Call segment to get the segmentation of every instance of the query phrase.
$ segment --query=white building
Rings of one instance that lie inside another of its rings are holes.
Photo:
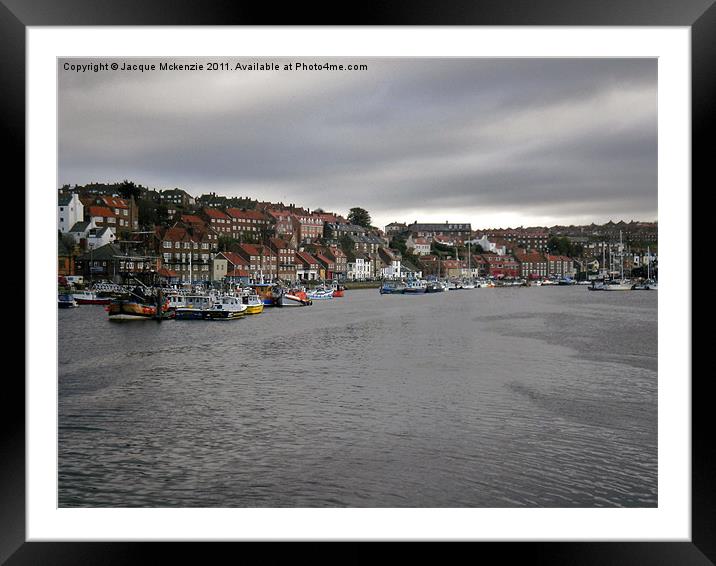
[[[111,227],[104,227],[102,228],[93,228],[88,231],[87,238],[87,249],[96,249],[107,244],[116,241],[116,236]]]
[[[357,255],[354,261],[347,261],[347,279],[353,281],[359,281],[372,278],[372,260],[362,255]]]
[[[465,242],[465,244],[469,244],[473,246],[479,245],[485,253],[493,253],[501,256],[506,254],[506,250],[505,246],[499,246],[495,243],[489,241],[487,236],[483,235],[480,239],[476,238]]]
[[[67,233],[76,223],[83,220],[84,212],[84,206],[75,192],[70,194],[60,195],[58,199],[57,221],[58,225],[58,230],[63,233]]]
[[[430,242],[429,242],[424,238],[413,237],[412,233],[407,239],[405,243],[407,248],[412,250],[414,254],[421,256],[430,254],[431,248]]]

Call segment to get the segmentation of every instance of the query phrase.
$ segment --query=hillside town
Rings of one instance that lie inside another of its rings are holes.
[[[339,212],[305,208],[301,205],[259,201],[246,197],[228,197],[211,193],[194,197],[183,189],[154,190],[126,181],[121,183],[62,186],[58,192],[58,272],[60,276],[119,283],[134,279],[170,284],[223,282],[240,284],[279,281],[287,283],[381,281],[428,277],[449,278],[534,279],[557,278],[594,279],[615,272],[615,258],[619,258],[621,269],[635,277],[642,276],[645,264],[657,268],[657,222],[618,221],[600,225],[474,229],[469,222],[424,223],[417,219],[411,222],[392,222],[382,229],[371,225],[370,212],[358,207]]]

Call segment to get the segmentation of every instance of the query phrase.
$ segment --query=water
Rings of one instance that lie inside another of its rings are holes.
[[[88,305],[59,312],[59,506],[242,507],[653,507],[657,505],[657,292],[599,293],[580,287],[463,290],[429,295],[380,295],[376,289],[346,291],[346,296],[305,308],[267,309],[260,315],[227,322],[182,321],[110,323],[102,307]]]

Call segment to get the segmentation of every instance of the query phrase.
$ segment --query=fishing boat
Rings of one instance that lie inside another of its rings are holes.
[[[459,290],[463,289],[463,287],[462,282],[455,280],[449,282],[448,286],[448,290]]]
[[[384,281],[379,290],[380,294],[402,294],[406,291],[406,286],[402,282],[394,281]]]
[[[342,297],[344,296],[345,286],[340,284],[334,283],[331,288],[333,289],[333,297]]]
[[[302,289],[289,289],[277,288],[274,298],[274,306],[281,307],[294,307],[309,306],[312,304],[312,300],[308,298],[306,292]]]
[[[444,292],[445,290],[442,284],[438,281],[431,281],[426,283],[426,293],[435,293]]]
[[[228,320],[237,319],[243,317],[246,313],[248,306],[242,302],[242,298],[234,295],[224,295],[216,297],[205,295],[198,295],[194,296],[187,296],[186,301],[186,306],[177,308],[175,316],[176,320]]]
[[[274,299],[276,294],[275,291],[276,285],[269,283],[256,283],[248,286],[253,292],[253,293],[259,296],[265,306],[273,306],[275,303]]]
[[[58,297],[58,308],[75,308],[79,306],[77,302],[72,294],[59,294]]]
[[[264,303],[258,295],[254,294],[249,294],[242,297],[243,304],[247,306],[246,314],[259,314],[263,312],[264,307]]]
[[[313,300],[333,299],[333,290],[323,287],[318,287],[312,290],[311,290],[306,293],[308,299]]]
[[[414,279],[407,282],[404,292],[406,294],[416,294],[425,293],[427,288],[427,282],[423,280],[418,279]]]
[[[657,282],[651,279],[647,279],[643,281],[636,283],[632,286],[632,290],[658,290],[658,286]]]
[[[475,283],[472,281],[464,281],[462,284],[462,288],[465,289],[475,289],[476,287]]]
[[[567,276],[565,276],[557,280],[557,284],[560,285],[564,286],[568,285],[572,285],[576,284],[576,280],[573,279]]]
[[[632,284],[628,280],[624,279],[616,279],[607,281],[603,286],[602,284],[601,290],[606,291],[628,291],[632,289]]]
[[[108,305],[111,301],[111,297],[100,297],[97,293],[87,290],[77,291],[72,294],[77,304],[81,305],[85,304],[104,305]]]
[[[152,303],[150,298],[144,299],[138,297],[130,296],[126,296],[121,298],[113,299],[107,307],[110,321],[152,320],[159,320],[173,317],[173,312],[169,310],[168,301],[162,301],[158,309],[156,302]]]

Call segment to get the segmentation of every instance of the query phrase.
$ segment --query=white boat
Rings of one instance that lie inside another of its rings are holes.
[[[75,291],[72,295],[77,304],[87,304],[106,305],[110,304],[111,300],[109,297],[99,297],[95,292],[87,290],[81,291]]]
[[[176,320],[228,320],[243,317],[247,310],[247,305],[243,304],[241,297],[230,295],[225,295],[217,297],[205,295],[196,295],[185,297],[185,306],[177,308],[175,316]]]
[[[425,293],[427,289],[427,281],[419,279],[414,279],[407,282],[404,293],[407,294],[412,294]]]
[[[58,297],[58,308],[74,308],[79,306],[72,294],[59,294]]]
[[[612,280],[597,282],[599,281],[593,281],[591,286],[587,288],[594,291],[627,291],[632,290],[632,284],[627,280],[618,280],[614,279],[616,280]]]
[[[320,287],[309,291],[306,294],[308,299],[312,300],[333,299],[333,289],[329,289],[322,287]]]
[[[655,280],[648,279],[642,282],[637,283],[632,286],[632,290],[658,290],[658,284]]]

